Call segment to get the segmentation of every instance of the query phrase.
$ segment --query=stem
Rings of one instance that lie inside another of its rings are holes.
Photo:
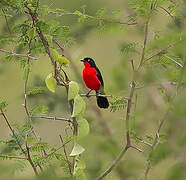
[[[27,138],[26,136],[26,140],[25,144],[27,152],[27,159],[31,165],[36,176],[37,175],[38,177],[38,173],[36,167],[33,162],[31,158],[30,151],[30,150],[27,143]]]
[[[70,162],[68,158],[67,151],[66,150],[66,146],[64,145],[64,148],[63,148],[66,160],[68,164],[69,171],[71,176],[71,179],[73,179],[73,175]],[[64,142],[62,137],[60,134],[59,136],[62,144],[64,144]]]
[[[148,30],[149,26],[150,16],[149,16],[145,24],[145,35],[143,45],[142,53],[140,63],[138,67],[138,71],[140,68],[143,64],[145,56],[146,44],[147,44]]]

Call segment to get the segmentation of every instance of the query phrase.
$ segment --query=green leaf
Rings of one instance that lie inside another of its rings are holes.
[[[56,83],[57,85],[55,78],[54,78],[52,73],[51,73],[46,77],[45,82],[47,87],[51,92],[55,93]]]
[[[84,152],[85,150],[83,147],[76,143],[75,143],[71,153],[70,152],[70,156],[76,156]]]
[[[82,97],[81,97],[78,95],[77,95],[74,100],[74,106],[73,110],[72,117],[77,117],[84,113],[85,107],[86,109],[86,104]]]
[[[69,84],[68,100],[72,100],[73,99],[78,95],[79,91],[79,86],[77,82],[73,81],[72,80]]]
[[[62,56],[59,55],[56,60],[58,63],[59,61],[59,64],[65,65],[69,64],[69,61],[66,57]]]
[[[86,119],[82,118],[81,118],[77,120],[78,122],[78,137],[80,137],[80,138],[88,135],[90,130],[88,121]]]
[[[75,176],[79,176],[83,174],[84,174],[84,170],[86,167],[86,165],[84,161],[81,157],[77,156],[75,160],[74,172],[73,173]]]
[[[59,64],[65,65],[69,64],[69,60],[65,57],[58,54],[60,53],[56,52],[58,51],[52,48],[50,48],[51,53],[53,58],[54,58],[55,61],[59,62]]]

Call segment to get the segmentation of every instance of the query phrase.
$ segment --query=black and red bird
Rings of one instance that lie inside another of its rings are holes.
[[[94,90],[95,90],[97,95],[104,95],[104,84],[103,79],[101,73],[95,63],[93,59],[88,57],[87,57],[82,60],[81,60],[84,64],[84,68],[82,72],[84,82],[85,82],[86,87],[90,89],[91,90],[87,93],[87,97],[91,91]],[[96,96],[97,100],[97,105],[101,108],[107,108],[109,107],[109,103],[107,98],[102,96]]]

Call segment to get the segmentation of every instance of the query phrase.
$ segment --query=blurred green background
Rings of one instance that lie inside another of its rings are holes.
[[[141,53],[142,45],[144,37],[143,30],[143,22],[139,20],[139,24],[135,26],[114,27],[102,34],[100,34],[93,24],[86,23],[82,24],[77,22],[77,18],[72,16],[66,16],[60,17],[50,16],[62,24],[70,26],[71,30],[71,36],[75,39],[75,43],[70,47],[66,47],[66,52],[73,62],[68,71],[70,79],[81,83],[81,92],[85,93],[88,91],[85,87],[81,78],[81,73],[83,66],[79,59],[86,57],[92,57],[95,61],[102,73],[104,79],[106,92],[115,96],[128,96],[131,78],[132,73],[129,60],[133,59],[136,66],[139,62],[140,54],[136,53],[130,54],[122,54],[120,50],[125,43],[134,42],[138,44],[137,50]],[[93,179],[103,172],[119,153],[126,141],[125,136],[125,109],[113,113],[108,110],[101,110],[97,108],[95,97],[86,99],[87,107],[85,116],[90,124],[90,134],[82,140],[81,145],[87,149],[83,155],[87,166],[86,171],[87,179]],[[152,69],[150,64],[147,68],[140,72],[138,78],[138,86],[145,85],[145,87],[136,91],[135,100],[135,107],[132,111],[131,126],[139,137],[154,136],[160,121],[165,113],[167,106],[165,98],[160,92],[160,88],[165,89],[168,95],[175,91],[175,87],[162,82],[174,81],[174,74],[179,72],[179,68],[170,66],[164,68],[159,64],[154,65]],[[186,105],[186,94],[183,87],[181,90],[173,105],[173,109],[169,115],[161,133],[162,137],[162,142],[158,146],[153,157],[153,167],[149,174],[149,180],[186,180],[186,159],[185,155],[186,149],[186,133],[185,129],[186,125]],[[24,86],[23,73],[20,68],[20,64],[16,60],[10,63],[3,58],[3,54],[0,54],[0,97],[8,102],[7,115],[11,123],[22,124],[26,121],[26,117],[23,107],[23,88]],[[70,11],[81,10],[84,6],[87,14],[94,15],[98,9],[105,7],[109,11],[118,10],[122,11],[121,20],[125,21],[132,11],[129,7],[127,0],[118,0],[114,1],[100,0],[54,0],[56,1],[45,0],[40,3],[47,4],[51,8],[63,8]],[[137,152],[133,149],[129,150],[115,170],[104,179],[108,180],[139,180],[144,179],[144,173],[146,165],[149,148],[139,143],[137,143],[140,148],[144,150],[144,153]],[[49,106],[49,115],[61,117],[69,117],[68,110],[67,99],[65,89],[58,87],[55,94],[46,91],[43,95],[29,96],[28,103],[30,107],[39,104]],[[157,32],[162,36],[174,32],[185,31],[185,27],[184,22],[185,18],[184,11],[180,12],[183,24],[180,28],[177,24],[173,23],[171,18],[165,12],[160,10],[152,19],[150,23],[148,43],[153,39]],[[66,123],[38,119],[34,121],[34,128],[41,137],[43,141],[47,141],[51,145],[60,145],[59,134],[65,134]],[[45,86],[45,78],[52,71],[50,62],[47,56],[41,56],[33,64],[29,81],[29,87],[36,85]],[[33,178],[33,174],[31,169],[27,168],[22,171],[16,171],[14,164],[20,162],[4,160],[0,162],[0,179],[4,180],[12,178],[19,179],[26,179]],[[0,117],[0,140],[8,139],[10,133],[2,117]],[[0,35],[7,31],[7,27],[4,18],[0,17]],[[43,175],[43,179],[53,179],[50,175],[49,169],[47,174]],[[19,21],[21,17],[9,18],[10,24],[15,21]],[[153,51],[148,50],[147,57],[151,55]],[[8,49],[5,43],[3,48]],[[184,9],[185,4],[179,8]]]

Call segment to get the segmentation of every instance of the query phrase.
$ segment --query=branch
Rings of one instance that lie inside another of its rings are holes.
[[[168,10],[161,6],[159,8],[165,11],[170,17],[174,19],[174,17]]]
[[[0,49],[0,52],[2,52],[14,55],[15,56],[26,57],[34,60],[38,60],[38,58],[34,57],[29,54],[18,54],[14,52],[9,51],[4,49]]]
[[[143,64],[148,61],[157,56],[159,56],[163,54],[165,54],[168,49],[173,47],[175,44],[176,43],[172,44],[169,45],[165,48],[156,53],[148,58],[144,59],[144,63]]]
[[[165,57],[169,59],[169,60],[173,62],[180,67],[183,68],[183,65],[170,57],[166,55],[164,55]]]
[[[94,17],[94,16],[87,15],[85,14],[86,17],[92,19],[99,21],[104,21],[108,23],[113,23],[127,25],[135,25],[138,23],[136,22],[131,23],[118,21],[116,20],[117,21],[112,21],[107,19]],[[62,12],[64,13],[59,12],[55,12],[51,11],[50,13],[52,14],[56,14],[60,16],[68,15],[72,15],[79,16],[78,14],[71,12]]]
[[[145,56],[146,44],[147,44],[148,32],[150,18],[149,16],[145,24],[145,35],[143,45],[142,53],[140,63],[138,67],[139,70],[142,65],[143,65]]]
[[[71,179],[73,180],[73,173],[71,167],[70,161],[69,161],[66,149],[63,139],[61,135],[59,135],[62,145],[63,143],[64,148],[63,148],[66,160],[68,164],[69,171],[71,176]]]
[[[72,123],[72,121],[70,119],[58,117],[54,117],[44,116],[31,116],[31,118],[35,118],[46,119],[56,121],[56,120],[63,121],[67,122]]]
[[[0,155],[1,158],[10,159],[17,159],[26,160],[28,159],[24,157],[12,156],[4,155]]]
[[[123,157],[127,151],[129,147],[127,146],[125,146],[122,151],[121,151],[119,155],[112,163],[109,168],[105,171],[97,178],[95,179],[97,180],[101,180],[102,179],[109,174],[116,165],[117,164],[118,164]]]
[[[30,151],[30,150],[27,143],[27,137],[26,135],[26,140],[25,144],[27,152],[27,159],[31,165],[34,171],[35,175],[39,176],[38,175],[38,173],[36,167],[33,162],[31,158]]]
[[[165,114],[161,120],[157,129],[154,141],[151,147],[151,153],[153,152],[155,147],[159,142],[159,134],[162,128],[162,127],[166,120],[168,115],[169,115],[170,111],[172,107],[172,104],[174,100],[178,93],[178,91],[181,86],[181,84],[183,77],[186,64],[186,61],[184,61],[184,64],[182,70],[181,68],[181,73],[180,77],[179,82],[177,85],[176,91],[175,94],[172,98],[169,103],[169,106]],[[145,172],[145,180],[147,180],[149,171],[150,171],[151,165],[150,161],[148,161],[147,164]]]
[[[112,95],[108,95],[94,94],[88,94],[90,95],[84,94],[79,94],[80,96],[85,97],[90,97],[94,96],[99,97],[114,97]]]
[[[1,110],[1,115],[2,115],[5,121],[8,126],[8,127],[12,133],[15,138],[16,142],[23,154],[25,154],[25,150],[24,150],[19,142],[19,141],[16,135],[14,130],[11,126],[7,117],[1,108],[0,112]]]
[[[147,42],[148,31],[148,27],[150,19],[150,17],[149,15],[145,24],[145,34],[143,46],[140,62],[138,67],[136,71],[135,69],[133,61],[131,61],[132,68],[133,74],[132,80],[131,83],[130,94],[128,99],[126,100],[128,101],[127,106],[127,110],[125,118],[126,132],[126,140],[127,140],[126,144],[120,154],[112,163],[108,169],[100,175],[97,179],[98,180],[102,179],[109,174],[112,170],[120,161],[125,154],[126,152],[129,148],[133,148],[139,151],[140,152],[142,152],[142,150],[136,147],[131,144],[130,131],[129,123],[131,112],[132,101],[134,94],[136,84],[135,83],[136,78],[136,74],[140,68],[143,64],[144,59],[145,55],[145,51]]]

